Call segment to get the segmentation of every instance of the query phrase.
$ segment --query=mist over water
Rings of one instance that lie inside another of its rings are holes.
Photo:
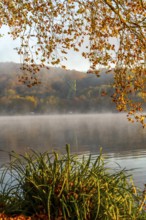
[[[119,163],[121,167],[125,167],[129,169],[134,168],[139,168],[134,173],[137,182],[141,184],[145,182],[146,184],[146,176],[145,172],[146,162],[146,130],[142,128],[140,124],[132,124],[127,121],[125,114],[110,114],[97,114],[55,115],[33,116],[8,116],[0,117],[0,164],[1,164],[9,160],[8,154],[7,152],[15,151],[19,153],[23,153],[31,149],[43,152],[47,150],[51,151],[55,149],[61,152],[65,152],[65,145],[70,143],[72,152],[81,153],[91,153],[95,155],[99,154],[100,146],[103,150],[103,152],[113,168],[115,166],[115,162]]]

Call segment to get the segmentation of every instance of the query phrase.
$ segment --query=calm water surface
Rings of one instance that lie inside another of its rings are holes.
[[[127,120],[125,114],[102,114],[80,115],[71,115],[34,116],[16,116],[0,117],[0,165],[10,160],[8,152],[15,151],[19,153],[23,153],[32,149],[43,152],[47,150],[52,151],[54,149],[61,152],[65,152],[65,146],[68,142],[71,146],[71,151],[73,152],[87,154],[91,153],[95,156],[99,154],[100,147],[102,147],[104,155],[112,168],[116,169],[120,168],[135,169],[130,172],[133,173],[136,184],[141,187],[146,183],[146,129],[143,129],[139,124],[130,124]]]

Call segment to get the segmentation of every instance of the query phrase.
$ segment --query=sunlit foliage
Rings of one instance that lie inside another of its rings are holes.
[[[143,111],[142,103],[136,102],[132,100],[132,94],[139,93],[145,94],[146,90],[146,29],[146,0],[131,0],[127,1],[123,0],[50,0],[2,0],[0,4],[0,25],[6,25],[10,27],[10,34],[14,39],[21,38],[21,47],[16,49],[23,59],[23,71],[29,70],[30,74],[26,72],[20,80],[25,83],[30,87],[40,83],[36,75],[44,65],[62,65],[67,58],[68,51],[71,50],[78,52],[83,45],[84,51],[82,51],[82,56],[90,61],[91,67],[91,71],[98,75],[100,74],[99,67],[106,67],[109,71],[114,65],[115,80],[114,84],[115,88],[115,92],[113,96],[113,100],[116,104],[119,111],[127,111],[130,122],[134,119],[141,122],[145,127],[145,115],[141,116],[136,113]],[[117,40],[117,44],[111,43]]]

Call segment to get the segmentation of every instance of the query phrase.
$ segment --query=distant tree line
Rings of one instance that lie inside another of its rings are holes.
[[[106,74],[102,73],[102,76],[98,78],[93,74],[89,74],[75,71],[76,70],[63,70],[59,68],[50,68],[50,70],[43,69],[40,73],[41,81],[42,81],[41,85],[36,85],[38,86],[28,88],[24,85],[19,82],[19,74],[22,74],[18,64],[12,63],[1,63],[0,66],[0,114],[28,114],[67,113],[74,113],[81,112],[79,113],[98,112],[116,112],[115,106],[112,101],[112,96],[114,92],[114,89],[112,85],[113,81],[113,74]],[[133,99],[141,100],[139,93],[136,97],[133,93]]]

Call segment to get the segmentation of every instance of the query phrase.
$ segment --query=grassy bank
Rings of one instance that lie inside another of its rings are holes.
[[[3,167],[0,179],[0,213],[9,216],[29,216],[29,219],[47,219],[51,220],[55,219],[88,220],[113,220],[132,220],[137,219],[142,220],[146,219],[145,213],[143,210],[145,194],[136,188],[127,173],[123,170],[116,172],[112,172],[106,168],[104,161],[101,154],[97,158],[96,160],[92,160],[91,154],[88,159],[84,157],[80,158],[75,155],[70,154],[70,149],[68,145],[66,145],[66,155],[60,155],[55,152],[51,154],[47,152],[43,153],[31,152],[33,153],[24,155],[11,154],[11,162]]]

